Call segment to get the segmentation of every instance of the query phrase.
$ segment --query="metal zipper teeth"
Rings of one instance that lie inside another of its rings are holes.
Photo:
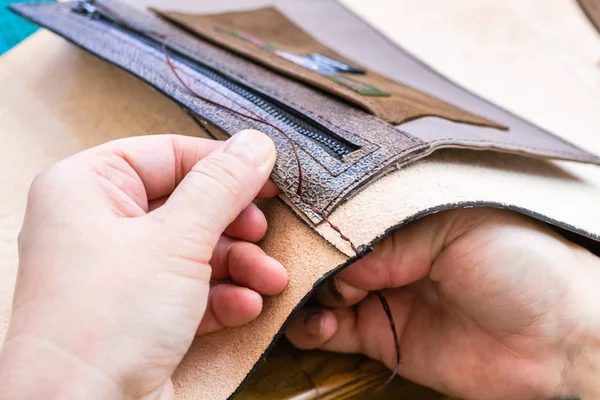
[[[170,48],[172,58],[240,96],[260,108],[280,122],[290,127],[305,136],[321,144],[333,156],[340,158],[358,149],[360,147],[337,137],[312,121],[294,113],[231,80],[223,75],[181,54],[174,49]],[[104,16],[96,15],[92,19],[110,24],[116,29],[157,50],[161,50],[161,44],[151,38],[121,26]]]

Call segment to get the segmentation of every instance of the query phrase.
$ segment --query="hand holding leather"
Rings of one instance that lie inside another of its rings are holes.
[[[371,254],[347,268],[321,289],[317,297],[325,309],[306,308],[287,329],[287,337],[299,348],[318,348],[339,352],[363,353],[394,367],[395,353],[389,323],[378,299],[371,291],[382,290],[390,304],[399,333],[402,356],[400,375],[452,395],[478,399],[548,399],[557,396],[595,398],[600,394],[597,377],[600,366],[600,317],[598,289],[600,285],[600,260],[586,250],[565,240],[545,225],[511,212],[488,209],[472,209],[446,212],[424,218],[396,232],[379,244]]]
[[[262,239],[267,227],[266,219],[252,201],[256,197],[274,196],[278,190],[268,179],[276,157],[274,145],[267,136],[255,131],[244,131],[224,143],[203,139],[179,136],[159,136],[131,138],[108,143],[63,160],[38,176],[31,186],[23,228],[19,238],[20,264],[10,327],[0,360],[0,398],[119,398],[170,399],[174,397],[170,377],[196,335],[247,323],[261,313],[262,295],[281,293],[287,282],[286,270],[252,242]]]

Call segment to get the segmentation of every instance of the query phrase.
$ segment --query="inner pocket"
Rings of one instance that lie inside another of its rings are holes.
[[[272,6],[249,11],[202,15],[152,10],[157,14],[204,39],[269,68],[345,100],[392,124],[398,124],[426,116],[435,116],[453,121],[506,130],[504,126],[454,106],[406,85],[399,83],[367,69],[337,53],[319,42],[296,25]]]

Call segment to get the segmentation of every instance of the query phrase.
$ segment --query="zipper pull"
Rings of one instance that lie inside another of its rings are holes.
[[[80,14],[85,15],[92,19],[100,18],[100,14],[97,9],[94,5],[94,0],[79,0],[73,5],[72,11]]]

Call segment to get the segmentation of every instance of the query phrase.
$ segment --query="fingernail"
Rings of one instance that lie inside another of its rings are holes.
[[[308,315],[305,319],[305,327],[308,333],[313,336],[317,337],[321,336],[323,328],[323,312],[317,311]]]
[[[245,130],[236,134],[231,138],[227,142],[224,149],[225,153],[232,155],[242,160],[250,165],[260,166],[267,162],[271,157],[274,150],[274,146],[272,140],[266,135],[254,130]]]

